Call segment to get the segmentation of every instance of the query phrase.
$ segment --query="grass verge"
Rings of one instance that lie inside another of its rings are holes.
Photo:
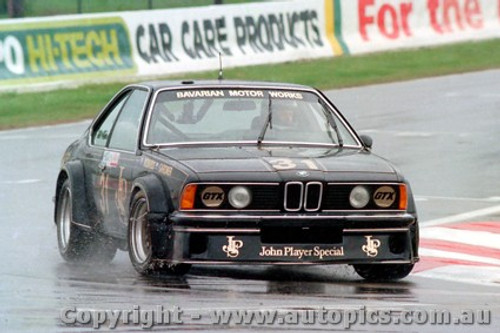
[[[458,44],[436,47],[353,56],[349,56],[280,64],[254,66],[226,69],[224,75],[228,79],[279,81],[296,83],[314,86],[323,89],[329,89],[388,82],[489,69],[500,68],[500,39]],[[0,129],[6,129],[68,122],[92,118],[121,87],[128,82],[107,84],[87,85],[74,89],[27,93],[8,93],[0,94]],[[193,78],[202,79],[214,79],[217,75],[217,70],[210,72],[194,73],[168,78],[175,79]]]

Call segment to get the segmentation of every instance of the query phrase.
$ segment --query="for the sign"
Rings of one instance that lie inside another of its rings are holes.
[[[413,8],[412,2],[403,2],[398,5],[392,5],[388,3],[381,4],[379,0],[375,5],[375,0],[360,0],[359,3],[358,13],[359,19],[359,31],[362,37],[365,41],[369,41],[368,28],[373,25],[377,27],[380,34],[389,39],[398,39],[402,33],[407,36],[411,36],[411,31],[408,22],[408,18]]]

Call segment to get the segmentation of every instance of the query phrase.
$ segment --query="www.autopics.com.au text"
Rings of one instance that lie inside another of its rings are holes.
[[[155,326],[177,326],[187,324],[238,325],[259,326],[269,326],[326,325],[342,327],[347,329],[355,325],[420,325],[491,325],[491,310],[481,309],[465,309],[454,312],[444,309],[436,310],[368,309],[364,307],[352,309],[328,309],[323,307],[315,309],[294,310],[288,309],[262,310],[257,309],[245,310],[212,310],[195,312],[183,310],[179,307],[166,308],[161,305],[151,308],[142,308],[136,305],[130,309],[114,310],[91,309],[79,308],[73,306],[63,308],[60,313],[60,319],[63,324],[71,326],[85,326],[97,329],[103,328],[113,329],[120,325],[140,326],[142,328],[151,328]]]

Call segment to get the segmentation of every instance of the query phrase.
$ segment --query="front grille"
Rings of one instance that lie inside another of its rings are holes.
[[[208,208],[202,203],[201,194],[206,187],[213,186],[218,186],[227,194],[231,188],[238,185],[248,187],[252,194],[252,200],[250,204],[245,210],[260,211],[276,211],[296,213],[301,213],[305,212],[312,213],[318,212],[353,211],[369,211],[398,210],[400,197],[399,184],[391,183],[330,183],[324,184],[318,181],[300,182],[302,181],[292,181],[281,184],[275,183],[242,183],[228,184],[206,183],[198,185],[198,193],[195,199],[195,209],[206,210],[204,209],[217,210],[235,210],[229,203],[226,196],[220,206],[216,208]],[[358,210],[353,208],[349,201],[349,196],[353,188],[358,185],[362,185],[367,187],[371,198],[369,204],[365,207]],[[393,188],[395,193],[395,200],[390,206],[383,208],[377,206],[373,198],[376,191],[380,186],[388,186]]]
[[[323,191],[323,187],[322,183],[318,182],[310,182],[306,184],[305,190],[304,209],[309,212],[316,211],[320,209]]]
[[[310,182],[306,183],[298,182],[289,182],[285,184],[284,199],[284,209],[289,212],[295,212],[303,210],[311,212],[320,210],[323,193],[323,184],[320,182]]]
[[[330,184],[326,186],[323,205],[323,209],[330,210],[349,210],[353,209],[349,201],[349,196],[352,189],[355,185],[334,185]]]
[[[278,186],[251,186],[250,189],[252,192],[252,201],[248,209],[259,210],[274,210],[278,208],[279,202],[279,195]]]
[[[290,182],[285,184],[285,191],[284,198],[285,196],[284,207],[286,211],[295,212],[301,210],[303,203],[304,187],[301,182]]]

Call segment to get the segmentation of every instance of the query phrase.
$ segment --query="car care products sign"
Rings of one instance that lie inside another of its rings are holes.
[[[146,15],[140,12],[130,13],[127,18],[139,69],[142,74],[156,74],[160,68],[164,73],[196,70],[218,70],[220,52],[225,67],[279,62],[328,56],[332,56],[332,49],[325,37],[325,25],[322,0],[309,1],[257,3],[242,5],[234,5],[214,6],[151,12]]]

